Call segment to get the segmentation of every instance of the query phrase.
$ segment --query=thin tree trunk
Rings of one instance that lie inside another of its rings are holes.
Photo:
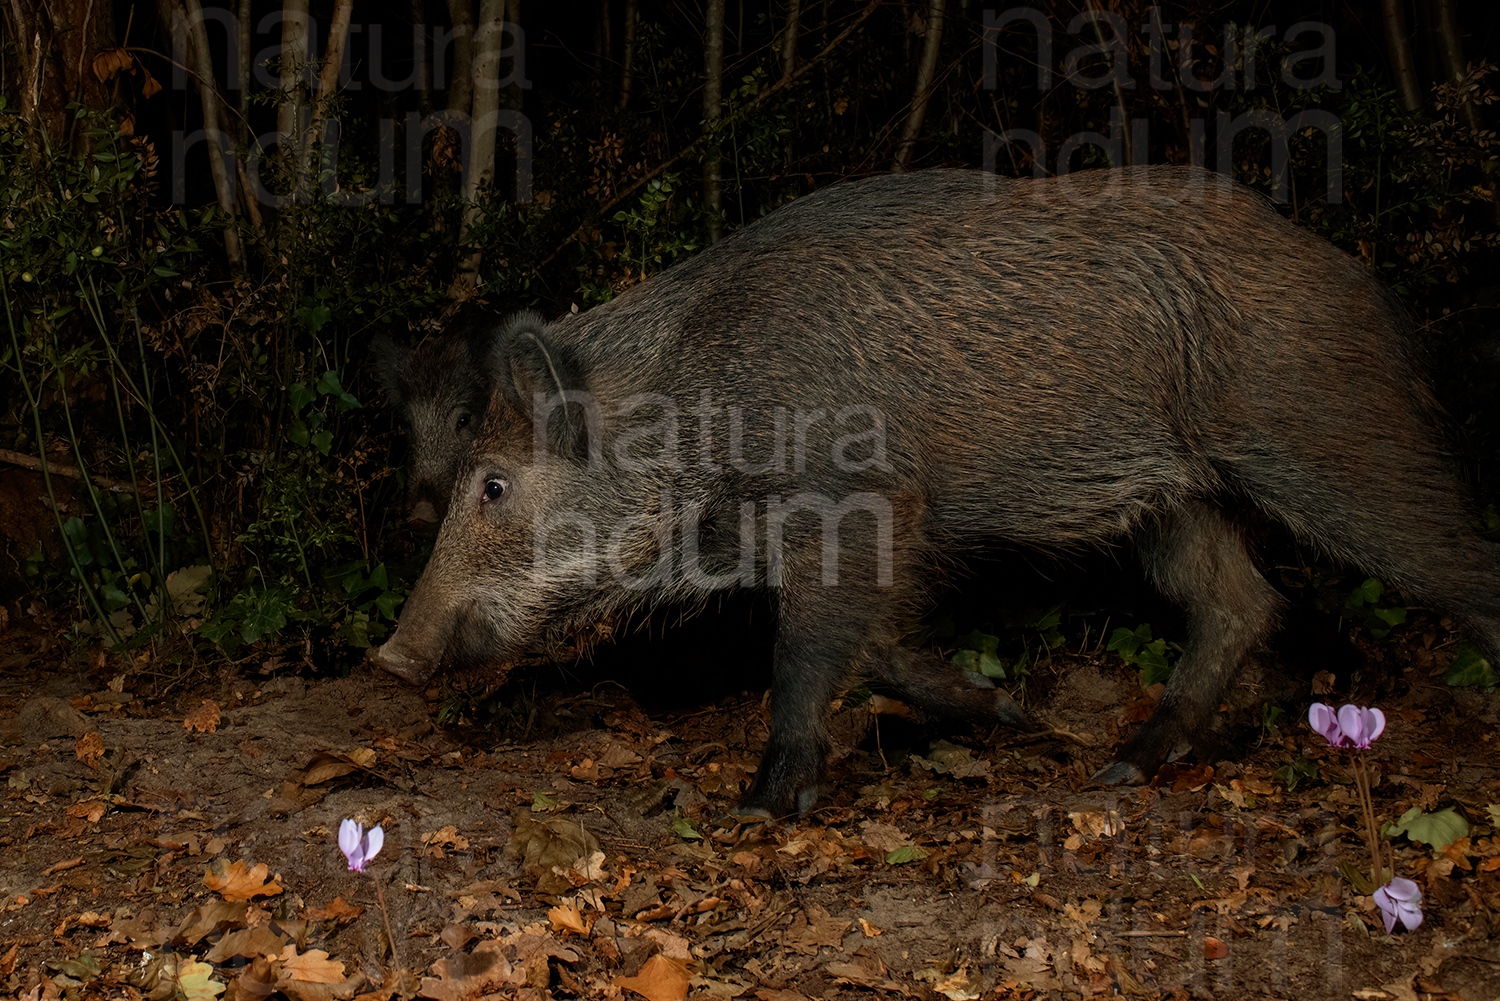
[[[1437,37],[1438,47],[1448,80],[1455,86],[1460,86],[1469,69],[1463,50],[1462,38],[1452,0],[1434,0],[1437,25]],[[1474,133],[1480,131],[1481,124],[1477,109],[1473,101],[1465,95],[1461,106],[1465,119],[1465,123]]]
[[[323,127],[336,94],[352,15],[353,0],[336,0],[327,40],[316,80],[316,89],[310,99],[310,120],[303,144],[302,178],[317,180],[322,167],[317,161],[322,145]]]
[[[328,100],[335,94],[340,76],[352,13],[353,0],[337,0],[318,80],[318,97],[320,101]]]
[[[1123,163],[1113,166],[1126,166],[1135,164],[1132,131],[1123,87],[1118,74],[1111,74],[1112,88],[1120,115]],[[1097,8],[1092,0],[1087,0],[1087,8],[1096,39],[1101,49],[1105,51],[1105,43],[1099,21]],[[1231,57],[1226,52],[1223,57],[1227,60]]]
[[[229,145],[221,125],[220,109],[222,100],[217,88],[200,0],[185,0],[184,7],[174,12],[177,16],[186,18],[186,47],[199,92],[210,169],[219,208],[226,218],[224,237],[226,257],[231,267],[240,268],[243,262],[235,211],[234,180],[225,165],[224,150]]]
[[[304,182],[300,172],[302,125],[304,116],[308,57],[309,0],[283,0],[280,64],[280,98],[277,117],[277,134],[281,160],[285,166],[294,198],[303,195]]]
[[[415,81],[418,92],[418,105],[424,116],[431,110],[431,64],[428,58],[428,37],[427,18],[424,0],[411,0],[413,58],[416,63]]]
[[[610,0],[601,0],[600,7],[600,48],[599,59],[600,75],[599,84],[601,92],[605,91],[610,74],[609,69],[613,59],[612,13]]]
[[[790,0],[782,42],[782,79],[788,79],[795,70],[801,4],[801,0]]]
[[[707,0],[705,8],[705,79],[703,91],[703,126],[706,132],[713,132],[722,113],[721,94],[723,67],[724,0]],[[716,241],[722,237],[722,195],[721,158],[715,141],[711,141],[703,159],[703,185],[705,209],[708,215],[710,241]]]
[[[237,17],[238,55],[236,71],[237,101],[239,113],[238,131],[242,146],[249,143],[248,126],[251,71],[253,36],[252,31],[252,0],[239,0]]]
[[[493,188],[498,113],[500,109],[499,69],[506,9],[505,0],[480,0],[476,27],[472,76],[472,93],[471,132],[460,243],[467,243],[480,216],[480,201]],[[462,261],[450,292],[457,299],[476,288],[483,253],[475,249]]]
[[[32,17],[20,0],[11,0],[7,10],[16,56],[20,64],[20,71],[15,76],[16,88],[19,94],[21,116],[28,124],[46,134],[40,111],[44,53],[40,17]]]
[[[472,0],[446,0],[454,33],[453,65],[448,75],[447,108],[453,111],[469,113],[472,98],[472,80],[474,49],[474,21]]]
[[[939,54],[944,16],[944,0],[930,0],[923,50],[910,109],[897,150],[892,169],[898,173],[907,169],[915,142],[920,133],[932,92],[932,86]]]
[[[1383,15],[1388,53],[1400,96],[1406,108],[1412,111],[1420,110],[1423,104],[1421,88],[1419,84],[1404,15],[1404,0],[1382,0]]]
[[[522,111],[524,103],[524,30],[522,26],[522,0],[507,0],[506,5],[505,21],[513,28],[514,47],[507,47],[502,43],[502,55],[509,49],[513,53],[510,71],[507,75],[508,83],[503,92],[502,106],[517,111]]]
[[[626,0],[624,14],[622,65],[619,106],[622,110],[628,106],[632,91],[637,25],[639,14],[639,0]]]

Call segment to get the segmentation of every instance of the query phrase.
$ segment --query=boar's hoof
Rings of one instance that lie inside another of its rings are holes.
[[[1148,781],[1148,777],[1138,765],[1124,760],[1117,760],[1108,764],[1093,775],[1092,779],[1096,784],[1105,786],[1142,785]]]
[[[1017,702],[1006,692],[998,687],[994,687],[993,692],[995,713],[1001,724],[1024,733],[1034,732],[1037,728]]]
[[[746,826],[755,824],[766,823],[773,819],[772,815],[768,809],[747,805],[740,805],[731,809],[724,822],[727,826],[737,824]]]
[[[388,643],[383,645],[371,648],[366,656],[374,665],[385,671],[398,677],[412,685],[421,685],[431,676],[433,669],[431,664],[410,658],[392,649]]]

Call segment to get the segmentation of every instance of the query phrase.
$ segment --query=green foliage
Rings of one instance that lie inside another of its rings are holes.
[[[1377,578],[1369,578],[1351,592],[1344,603],[1344,614],[1347,620],[1361,627],[1372,639],[1381,640],[1387,638],[1393,628],[1405,622],[1407,617],[1407,608],[1400,606],[1381,606],[1380,602],[1384,591],[1384,585]]]
[[[1445,680],[1448,685],[1456,687],[1476,686],[1490,691],[1500,685],[1500,676],[1493,665],[1473,645],[1465,643],[1458,646],[1456,654],[1445,675]]]
[[[951,657],[951,661],[965,670],[975,672],[994,679],[1005,680],[1012,677],[998,655],[999,638],[975,630],[959,641],[961,648]],[[1016,666],[1024,669],[1025,653]]]
[[[691,821],[686,817],[679,815],[672,820],[671,831],[683,840],[702,840],[703,836],[693,825]]]
[[[1293,762],[1278,768],[1272,773],[1272,779],[1285,787],[1288,792],[1294,792],[1299,785],[1305,782],[1314,783],[1323,780],[1318,763],[1313,758],[1301,757]]]
[[[1118,628],[1113,632],[1106,648],[1117,653],[1125,664],[1139,669],[1141,688],[1148,688],[1157,683],[1164,682],[1170,677],[1173,668],[1168,659],[1167,643],[1165,639],[1153,639],[1150,624],[1143,623],[1135,629]]]
[[[1278,729],[1279,720],[1284,714],[1284,710],[1280,707],[1268,702],[1263,705],[1260,727],[1260,736],[1257,742],[1258,747],[1273,736]]]
[[[1446,808],[1430,813],[1424,813],[1420,807],[1412,807],[1395,822],[1383,825],[1382,835],[1391,838],[1404,835],[1411,841],[1428,845],[1434,853],[1440,853],[1453,842],[1469,835],[1470,829],[1467,821],[1452,808]]]

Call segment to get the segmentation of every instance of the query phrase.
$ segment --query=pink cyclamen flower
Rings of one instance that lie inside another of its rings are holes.
[[[1309,708],[1308,716],[1310,724],[1314,730],[1325,738],[1332,747],[1338,747],[1342,745],[1345,739],[1339,724],[1339,715],[1332,707],[1322,703],[1314,703]]]
[[[1385,727],[1385,717],[1382,711],[1376,708],[1367,708],[1346,704],[1338,710],[1338,726],[1344,736],[1354,747],[1362,749],[1368,748],[1372,742],[1380,736]]]
[[[1424,915],[1421,906],[1422,893],[1414,881],[1397,877],[1375,891],[1372,897],[1382,915],[1387,932],[1392,933],[1398,921],[1407,931],[1414,931],[1423,923]]]
[[[339,847],[348,861],[348,867],[351,871],[362,872],[367,864],[378,854],[383,845],[383,830],[378,825],[365,834],[362,825],[351,819],[344,819],[341,825],[338,838]]]

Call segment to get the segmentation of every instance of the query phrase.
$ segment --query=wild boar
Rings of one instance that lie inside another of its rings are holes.
[[[1004,694],[973,687],[957,667],[902,643],[944,569],[994,542],[1055,552],[1133,543],[1152,582],[1185,609],[1190,629],[1183,655],[1154,716],[1098,775],[1106,783],[1142,782],[1176,749],[1209,741],[1219,699],[1276,625],[1280,599],[1252,562],[1238,517],[1256,507],[1309,543],[1452,615],[1493,655],[1500,655],[1500,563],[1441,458],[1443,447],[1403,313],[1354,259],[1281,217],[1256,193],[1199,169],[1153,166],[1021,181],[953,169],[840,183],[794,202],[604,305],[550,324],[522,315],[493,344],[488,368],[495,388],[477,438],[462,463],[432,557],[375,664],[417,682],[448,661],[509,659],[564,643],[621,610],[700,600],[729,588],[770,588],[776,613],[770,736],[746,806],[779,815],[811,806],[824,771],[829,698],[853,675],[896,688],[930,710],[1027,725]]]

